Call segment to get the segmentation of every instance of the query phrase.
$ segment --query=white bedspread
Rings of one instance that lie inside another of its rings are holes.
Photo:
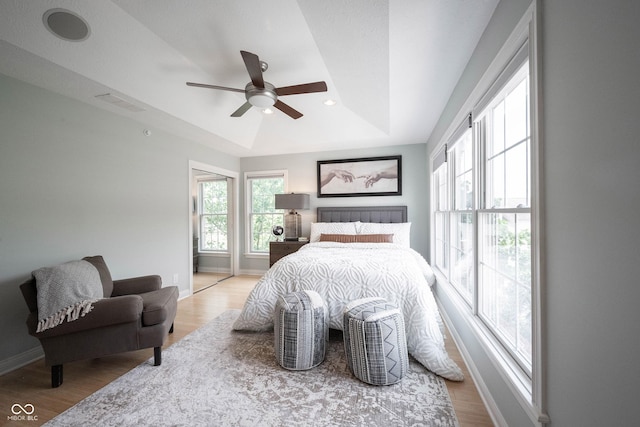
[[[450,380],[460,381],[464,378],[461,370],[450,358],[445,350],[442,321],[430,287],[435,281],[434,273],[424,258],[414,250],[389,243],[348,243],[319,242],[306,244],[297,252],[281,259],[262,277],[250,294],[233,329],[259,331],[273,329],[273,313],[278,295],[303,290],[314,290],[324,298],[329,308],[329,324],[331,328],[342,330],[342,318],[345,305],[356,299],[376,296],[383,297],[400,308],[404,314],[409,353],[429,370]]]

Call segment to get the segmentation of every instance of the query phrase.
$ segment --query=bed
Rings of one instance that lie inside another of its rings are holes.
[[[263,331],[273,329],[273,313],[278,295],[301,290],[314,290],[324,298],[329,308],[329,327],[335,329],[342,330],[342,317],[345,305],[356,299],[376,296],[383,297],[400,308],[404,315],[409,353],[427,369],[447,379],[460,381],[464,378],[461,370],[446,352],[444,342],[444,327],[431,288],[435,281],[435,276],[431,268],[421,255],[410,247],[410,229],[411,223],[407,222],[407,206],[357,207],[318,208],[317,222],[311,224],[311,235],[308,243],[296,252],[277,261],[258,282],[248,297],[239,317],[234,324],[234,330]]]

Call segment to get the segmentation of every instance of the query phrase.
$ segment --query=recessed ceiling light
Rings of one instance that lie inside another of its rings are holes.
[[[323,102],[325,106],[332,106],[336,105],[337,102],[335,100],[331,99],[328,99]]]
[[[265,114],[273,114],[273,110],[269,108],[266,108],[261,111]]]
[[[54,8],[56,9],[51,9],[44,13],[43,18],[44,25],[51,33],[60,38],[67,41],[82,41],[87,39],[90,34],[90,30],[89,26],[85,20],[75,13],[66,9]]]

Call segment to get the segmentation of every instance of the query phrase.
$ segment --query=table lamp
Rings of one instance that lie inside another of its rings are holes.
[[[310,198],[309,194],[289,193],[291,194],[275,194],[275,208],[289,210],[289,212],[284,215],[284,235],[286,241],[296,240],[296,242],[301,235],[301,215],[295,211],[298,209],[309,209],[309,202]]]

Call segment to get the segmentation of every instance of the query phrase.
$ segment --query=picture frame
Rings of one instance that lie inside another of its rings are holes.
[[[402,155],[391,156],[317,161],[317,197],[389,196],[395,196],[402,195],[402,169],[401,165]]]

